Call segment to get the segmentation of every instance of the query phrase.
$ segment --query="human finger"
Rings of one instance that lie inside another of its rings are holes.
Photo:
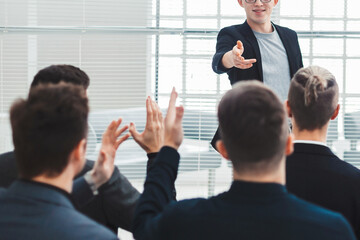
[[[175,117],[175,107],[177,95],[178,95],[176,91],[175,92],[175,87],[173,87],[170,97],[168,109],[166,119],[171,120]]]
[[[116,138],[120,136],[123,132],[127,130],[129,127],[130,126],[126,125],[124,126],[120,129],[116,131],[115,136]]]
[[[117,149],[119,148],[117,147],[121,146],[119,145],[128,139],[131,135],[132,134],[128,133],[127,134],[123,136],[116,141],[114,146],[116,150]]]
[[[158,122],[159,120],[158,112],[159,110],[155,101],[151,100],[153,113],[153,118],[154,122]]]
[[[141,136],[141,135],[136,129],[136,128],[135,124],[131,122],[130,125],[129,131],[131,135],[134,139],[137,143],[138,142]]]
[[[153,113],[151,99],[149,95],[146,100],[146,106],[147,116],[146,125],[151,124],[153,120]]]
[[[241,41],[239,39],[237,42],[237,48],[241,50],[243,49],[243,45]]]

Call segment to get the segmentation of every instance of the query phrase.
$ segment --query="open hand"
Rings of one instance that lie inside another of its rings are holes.
[[[120,117],[117,121],[112,121],[104,133],[102,139],[102,143],[98,159],[95,163],[91,173],[92,180],[94,181],[96,188],[98,188],[109,180],[114,170],[114,161],[117,150],[121,143],[128,139],[131,133],[128,133],[123,136],[119,138],[119,137],[124,131],[128,129],[128,125],[126,125],[122,128],[118,129],[122,121]]]
[[[183,106],[176,107],[175,104],[176,104],[176,100],[178,95],[174,87],[173,89],[170,97],[169,104],[167,114],[165,120],[165,132],[164,145],[167,146],[174,147],[172,148],[178,149],[182,142],[183,138],[182,117],[183,119],[184,110]]]
[[[129,131],[133,137],[136,142],[148,153],[154,153],[160,150],[164,143],[164,122],[161,111],[158,105],[149,97],[146,100],[146,106],[147,116],[145,129],[141,134],[137,131],[134,123],[130,123]]]
[[[246,69],[251,68],[256,61],[256,59],[248,59],[248,60],[241,56],[243,55],[244,49],[242,42],[239,39],[237,42],[237,45],[234,46],[231,53],[232,57],[232,65],[235,67],[242,69]]]

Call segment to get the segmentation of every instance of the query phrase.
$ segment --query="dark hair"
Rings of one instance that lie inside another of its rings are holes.
[[[10,116],[15,153],[20,177],[30,179],[44,173],[49,177],[56,177],[64,170],[68,163],[69,155],[81,140],[85,138],[87,133],[88,101],[85,91],[82,87],[67,83],[59,83],[61,84],[40,85],[33,88],[30,92],[27,100],[21,99],[15,102],[12,106],[10,112]]]
[[[265,172],[270,171],[277,167],[283,157],[288,134],[288,126],[284,106],[274,92],[258,81],[246,81],[235,84],[233,88],[226,93],[219,104],[218,113],[220,131],[223,142],[234,167],[237,172]]]
[[[326,69],[316,66],[310,66],[310,67],[298,69],[291,82],[289,90],[288,99],[289,105],[291,109],[294,120],[299,130],[312,130],[321,128],[329,121],[335,110],[338,104],[339,90],[334,76]]]
[[[74,84],[75,85],[80,85],[87,89],[89,85],[89,78],[87,74],[79,68],[71,65],[52,65],[50,66],[45,68],[39,71],[35,76],[31,85],[31,89],[32,88],[40,84],[45,84],[49,83],[56,84],[62,81]]]

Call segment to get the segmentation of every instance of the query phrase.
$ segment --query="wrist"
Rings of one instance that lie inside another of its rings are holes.
[[[99,187],[99,185],[95,178],[94,180],[93,171],[89,171],[85,173],[84,178],[87,183],[89,186],[94,195],[97,195],[98,193],[98,189],[101,185]]]
[[[164,145],[164,147],[170,147],[176,150],[178,150],[179,147],[180,146],[172,142],[165,142]]]
[[[225,68],[229,69],[233,67],[234,67],[233,52],[231,49],[230,51],[226,52],[223,56],[222,60],[222,64]]]

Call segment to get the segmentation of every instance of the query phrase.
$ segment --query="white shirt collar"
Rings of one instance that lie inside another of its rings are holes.
[[[319,141],[303,140],[294,140],[293,143],[296,144],[294,143],[299,143],[312,144],[326,146],[326,147],[328,146],[324,143]]]

